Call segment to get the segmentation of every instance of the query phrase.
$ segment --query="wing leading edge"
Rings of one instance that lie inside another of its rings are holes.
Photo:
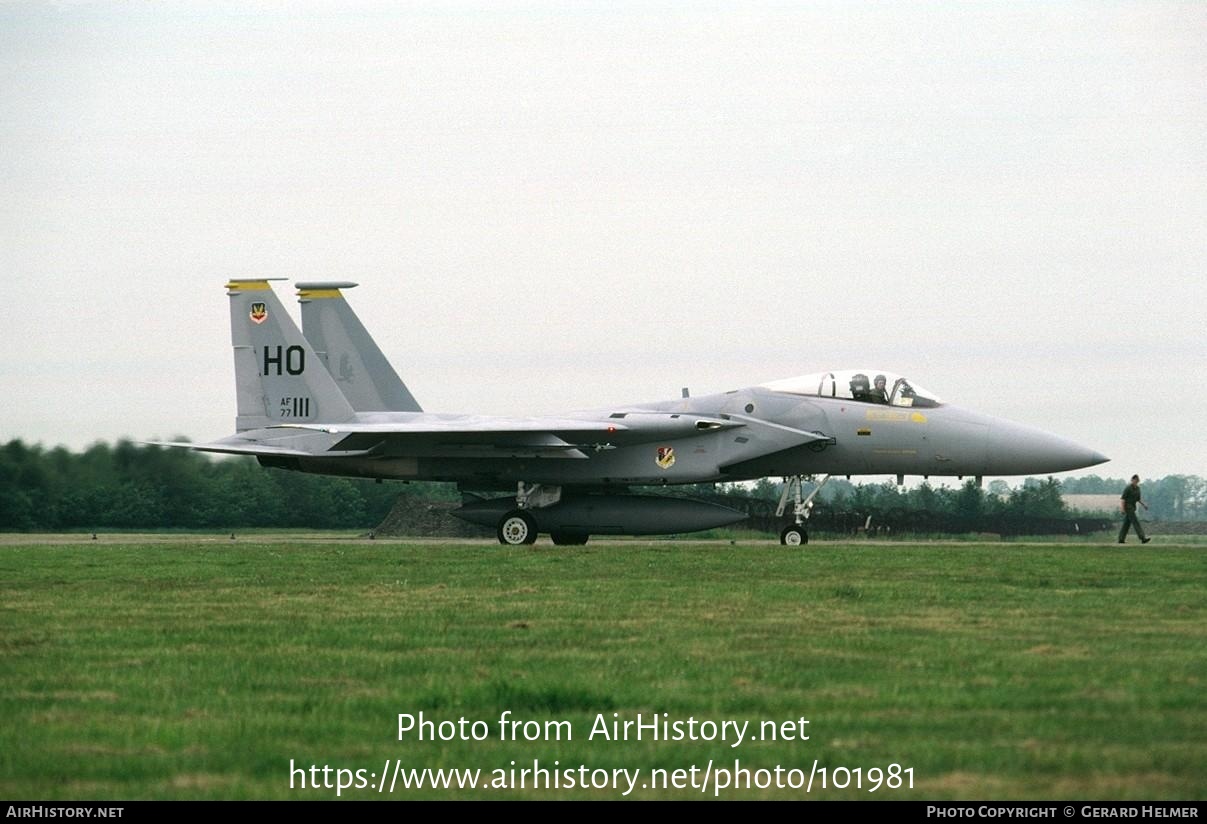
[[[422,447],[494,444],[504,448],[525,447],[545,449],[610,448],[697,435],[745,426],[742,422],[683,414],[639,412],[622,412],[604,419],[544,418],[524,418],[422,415],[406,421],[354,422],[327,424],[281,424],[270,428],[302,430],[342,436],[329,449],[342,452],[383,448],[391,452],[406,451],[408,447]]]

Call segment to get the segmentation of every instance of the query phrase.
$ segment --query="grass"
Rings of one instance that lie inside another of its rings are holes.
[[[572,548],[505,549],[483,543],[371,541],[310,536],[211,538],[105,536],[96,543],[74,536],[71,543],[0,542],[0,796],[54,799],[229,798],[335,798],[335,789],[290,789],[290,762],[380,773],[387,758],[418,768],[520,769],[539,759],[543,767],[674,769],[706,764],[774,768],[913,768],[914,789],[812,789],[818,798],[1034,799],[1203,799],[1207,794],[1207,565],[1201,546],[1054,544],[815,543],[796,551],[761,542],[611,542]],[[596,720],[636,720],[638,713],[685,721],[808,721],[809,741],[609,741],[586,738]],[[397,739],[399,713],[487,723],[487,741]],[[620,798],[618,789],[401,790],[394,798]],[[515,721],[570,721],[573,741],[500,741],[497,721],[505,709]],[[723,790],[729,798],[803,797],[802,789]],[[628,797],[698,798],[699,789],[640,789]],[[353,789],[344,798],[383,797],[370,788]]]

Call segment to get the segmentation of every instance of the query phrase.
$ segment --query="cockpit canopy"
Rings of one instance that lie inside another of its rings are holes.
[[[900,375],[875,369],[854,369],[819,373],[762,384],[763,388],[782,393],[842,399],[859,402],[905,407],[935,407],[943,403],[938,397]]]

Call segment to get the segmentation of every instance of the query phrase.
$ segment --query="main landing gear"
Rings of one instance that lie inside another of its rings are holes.
[[[497,537],[500,544],[513,546],[534,544],[537,537],[537,528],[535,520],[529,513],[519,510],[514,510],[504,515],[497,526]]]
[[[813,506],[813,500],[831,476],[827,474],[817,486],[807,497],[802,497],[802,482],[807,476],[790,476],[785,478],[784,488],[776,512],[776,517],[782,517],[786,511],[790,496],[793,504],[793,523],[786,526],[780,531],[780,544],[787,546],[798,546],[807,544],[809,539],[804,523],[810,516]]]
[[[530,545],[536,542],[538,531],[537,522],[529,510],[552,506],[561,501],[562,487],[553,485],[529,484],[520,481],[517,485],[516,502],[516,509],[507,512],[497,523],[497,536],[499,543],[508,546]],[[585,533],[569,532],[553,532],[551,536],[554,544],[561,545],[581,545],[586,543],[589,536]]]

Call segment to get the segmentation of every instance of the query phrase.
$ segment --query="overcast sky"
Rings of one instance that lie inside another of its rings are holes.
[[[1049,430],[1112,456],[1098,475],[1207,473],[1207,3],[452,3],[407,5],[107,4],[0,4],[0,345],[0,436],[75,448],[120,437],[213,439],[232,433],[235,407],[225,279],[252,276],[360,281],[348,298],[428,411],[540,414],[720,391],[813,371],[868,365],[908,375],[946,400]],[[292,283],[277,288],[295,310]]]

